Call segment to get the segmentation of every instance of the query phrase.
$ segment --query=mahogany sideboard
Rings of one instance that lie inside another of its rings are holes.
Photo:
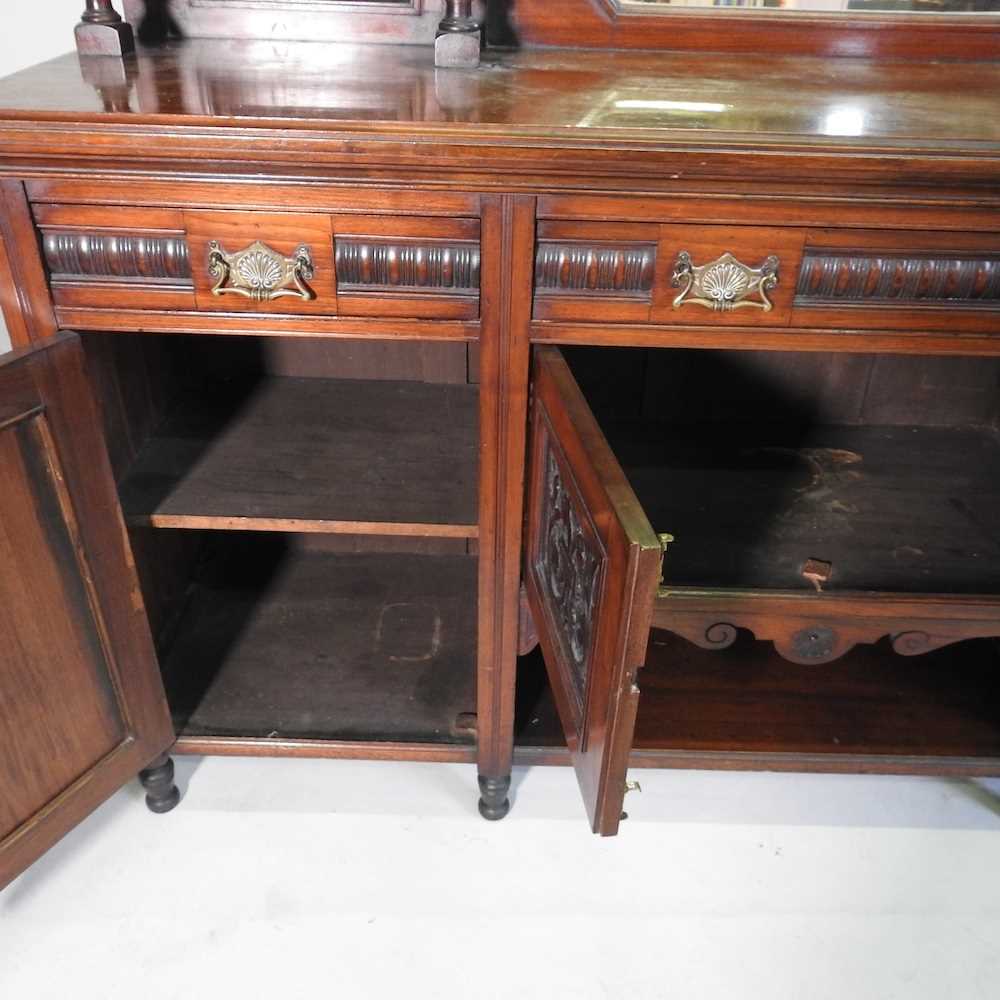
[[[1000,775],[1000,438],[1000,64],[788,55],[538,49],[486,53],[478,70],[435,72],[429,48],[190,39],[100,66],[72,54],[0,81],[0,298],[16,350],[0,360],[0,884],[7,882],[140,770],[154,811],[176,805],[169,753],[364,757],[477,763],[483,816],[505,815],[512,763],[574,763],[594,831],[617,832],[629,765]]]

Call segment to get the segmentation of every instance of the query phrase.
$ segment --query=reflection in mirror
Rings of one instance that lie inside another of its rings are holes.
[[[863,13],[950,14],[1000,13],[1000,0],[611,0],[620,13],[654,13],[701,8],[772,10],[785,12],[832,13],[838,12]]]

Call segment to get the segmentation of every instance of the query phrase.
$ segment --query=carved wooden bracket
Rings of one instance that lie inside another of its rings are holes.
[[[855,303],[869,305],[893,304],[926,305],[949,304],[970,307],[1000,307],[1000,255],[989,255],[938,257],[931,255],[857,253],[807,248],[800,268],[795,300],[797,305],[810,305]]]
[[[740,629],[747,629],[759,640],[771,640],[780,656],[796,664],[825,664],[837,660],[858,644],[871,644],[889,636],[894,652],[906,656],[919,655],[965,639],[1000,637],[1000,601],[994,610],[984,605],[983,600],[933,597],[901,599],[883,595],[877,603],[861,595],[734,592],[730,594],[679,590],[661,590],[654,613],[654,627],[670,630],[704,649],[724,649],[734,644]]]

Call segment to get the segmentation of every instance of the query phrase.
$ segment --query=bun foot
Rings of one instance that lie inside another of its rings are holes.
[[[150,811],[159,814],[170,812],[180,801],[180,793],[174,782],[174,763],[169,755],[164,754],[155,760],[145,769],[140,772],[139,779],[146,791],[146,803]]]
[[[510,809],[508,794],[511,782],[510,775],[500,778],[491,778],[480,776],[478,780],[481,796],[479,803],[479,812],[484,819],[494,821],[503,819],[508,813]]]

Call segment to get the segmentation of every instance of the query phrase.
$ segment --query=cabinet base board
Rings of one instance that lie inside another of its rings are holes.
[[[170,753],[180,755],[322,758],[372,760],[404,760],[428,762],[475,763],[478,754],[474,746],[443,745],[426,743],[343,741],[292,739],[262,739],[223,737],[180,736]]]

